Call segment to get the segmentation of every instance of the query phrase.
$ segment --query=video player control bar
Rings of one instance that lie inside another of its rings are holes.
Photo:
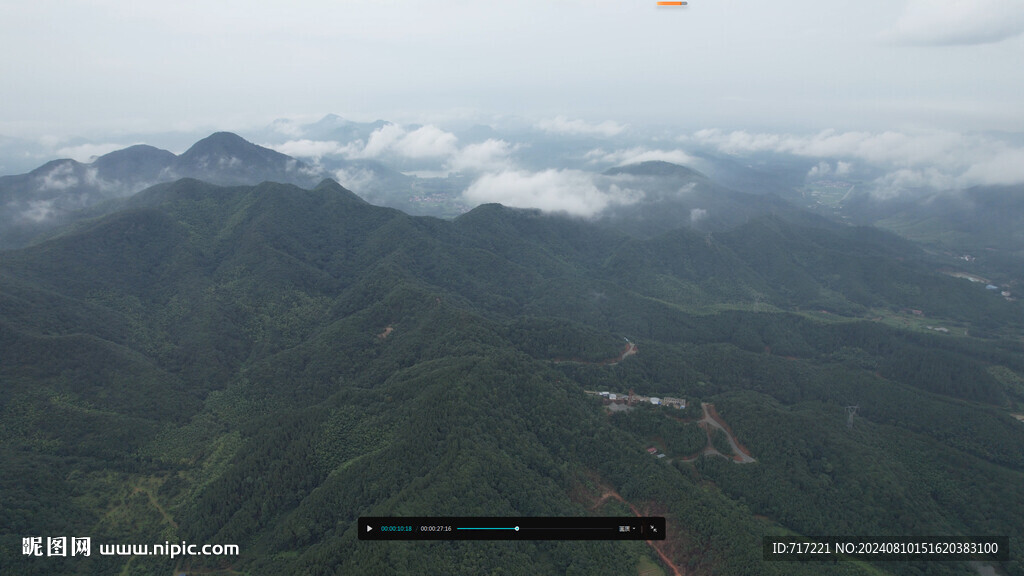
[[[358,536],[360,540],[664,540],[666,524],[664,517],[359,517]]]

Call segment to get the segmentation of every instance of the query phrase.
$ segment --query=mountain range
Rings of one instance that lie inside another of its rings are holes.
[[[307,185],[314,185],[322,175],[303,162],[269,149],[251,143],[232,133],[218,132],[197,142],[180,156],[151,146],[136,145],[100,156],[90,163],[81,163],[70,159],[54,160],[26,174],[0,177],[0,248],[23,245],[39,234],[73,220],[75,211],[91,208],[109,200],[130,196],[154,184],[185,178],[194,178],[218,184],[256,184],[266,180]]]
[[[0,564],[17,574],[199,573],[406,574],[410,573],[621,574],[650,569],[689,574],[963,574],[966,563],[765,563],[760,549],[763,535],[1009,535],[1010,560],[999,565],[1008,574],[1024,574],[1024,424],[1024,364],[1021,303],[946,272],[918,245],[877,229],[763,212],[712,233],[686,227],[634,235],[606,223],[487,204],[449,221],[372,205],[330,179],[308,188],[272,182],[225,186],[183,178],[151,187],[45,241],[0,256]],[[358,516],[552,515],[633,515],[634,511],[669,518],[665,542],[360,542],[355,531]],[[94,543],[237,543],[238,557],[32,557],[19,554],[23,537],[90,534]],[[687,407],[604,405],[596,391],[687,399]],[[703,410],[714,410],[754,461],[730,457],[728,443],[700,426]],[[658,164],[623,170],[641,178],[703,179],[684,168]],[[624,356],[624,337],[637,348]]]
[[[453,215],[462,209],[461,193],[472,181],[466,177],[452,174],[446,178],[416,178],[391,169],[375,160],[333,158],[313,165],[247,141],[233,133],[219,132],[199,141],[179,156],[151,146],[136,145],[100,156],[88,164],[68,159],[51,161],[26,174],[0,177],[0,248],[20,247],[47,236],[66,224],[118,210],[121,204],[117,202],[155,184],[188,177],[220,185],[255,184],[268,180],[311,187],[326,175],[341,175],[358,186],[357,193],[371,202],[421,214]],[[645,162],[606,170],[604,175],[641,191],[645,201],[609,210],[601,217],[606,223],[635,236],[651,236],[682,226],[710,231],[730,228],[758,215],[772,214],[803,221],[809,216],[773,195],[742,193],[723,187],[695,170],[666,162]],[[366,136],[384,122],[360,124],[329,116],[303,130],[330,138]],[[432,203],[420,205],[414,199],[428,196]]]

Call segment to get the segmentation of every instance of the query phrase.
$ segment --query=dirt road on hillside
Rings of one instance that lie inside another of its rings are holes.
[[[719,416],[714,404],[704,402],[699,405],[703,410],[703,417],[697,420],[697,424],[708,434],[708,446],[696,454],[687,458],[683,458],[682,462],[691,462],[702,456],[719,456],[729,459],[738,464],[750,464],[757,461],[748,449],[737,441],[728,424]],[[723,454],[717,450],[711,440],[712,430],[721,429],[729,441],[729,446],[732,447],[732,455]]]
[[[638,517],[645,516],[631,503],[626,500],[614,490],[606,489],[605,491],[595,504],[591,507],[591,511],[597,509],[609,499],[614,499],[628,506],[633,513]],[[684,576],[684,574],[674,563],[669,556],[656,545],[656,541],[648,540],[647,543],[658,555],[664,565],[670,569],[675,576]]]

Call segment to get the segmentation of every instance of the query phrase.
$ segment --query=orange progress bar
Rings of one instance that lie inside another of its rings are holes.
[[[657,4],[659,6],[682,6],[687,4],[686,2],[678,1],[658,1]]]

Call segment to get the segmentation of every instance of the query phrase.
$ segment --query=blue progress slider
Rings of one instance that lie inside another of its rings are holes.
[[[359,517],[357,528],[359,540],[661,540],[665,539],[666,522],[664,517]]]

